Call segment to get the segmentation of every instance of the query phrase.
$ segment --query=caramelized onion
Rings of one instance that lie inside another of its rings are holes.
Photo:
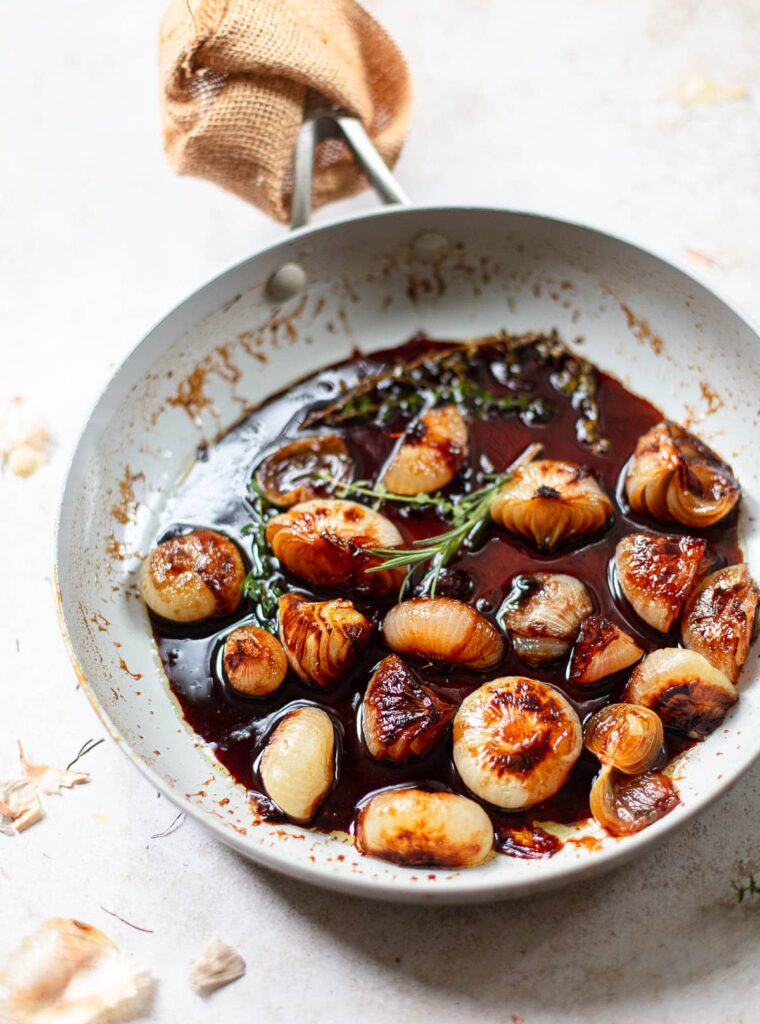
[[[503,677],[483,685],[463,700],[454,721],[453,757],[456,767],[466,786],[479,798],[502,808],[519,809],[532,806],[554,795],[564,784],[582,749],[582,729],[578,715],[564,696],[548,684],[524,677]]]
[[[267,630],[251,625],[244,625],[234,630],[225,640],[223,656],[223,665],[227,680],[233,689],[248,696],[267,696],[278,689],[286,677],[288,664],[285,653],[279,641]]]
[[[313,706],[303,706],[287,713],[274,730],[266,746],[260,762],[260,775],[265,792],[288,817],[300,822],[307,822],[312,818],[333,784],[335,739],[332,721],[326,712]]]
[[[631,835],[654,823],[674,809],[680,801],[669,778],[660,772],[652,771],[637,775],[626,775],[605,764],[593,785],[590,794],[590,806],[592,814],[597,823],[614,836]]]
[[[631,636],[610,620],[600,615],[591,615],[582,622],[572,653],[568,670],[569,681],[575,684],[591,684],[631,666],[642,657],[643,651]]]
[[[478,669],[488,669],[497,664],[504,657],[504,642],[499,632],[490,622],[468,605],[455,599],[439,597],[435,598],[416,598],[397,605],[388,612],[383,623],[383,635],[388,646],[399,654],[416,656],[425,659]]]
[[[189,533],[171,538],[154,547],[142,563],[139,582],[142,598],[154,613],[168,620],[179,622],[195,622],[214,616],[228,615],[234,612],[241,602],[245,568],[238,548],[227,536],[211,530],[195,530]]]
[[[377,596],[398,591],[405,575],[402,569],[394,569],[368,573],[368,569],[379,564],[381,560],[370,553],[370,549],[394,547],[402,542],[401,534],[385,516],[358,503],[335,499],[321,499],[299,504],[270,520],[266,528],[266,538],[275,555],[292,574],[316,586],[352,589]]]
[[[682,624],[682,639],[687,647],[701,654],[736,684],[747,659],[757,624],[758,589],[749,572],[747,565],[743,563],[726,567],[712,574],[700,582],[686,602]]]
[[[420,493],[430,493],[446,486],[460,470],[466,458],[468,437],[466,424],[460,412],[451,404],[425,412],[406,434],[384,474],[383,483],[387,489],[401,495],[414,495]]]
[[[613,514],[613,506],[591,473],[584,468],[573,463],[549,460],[536,460],[519,466],[497,494],[491,505],[491,516],[507,530],[531,540],[541,549],[552,550],[565,540],[601,530]]]
[[[280,597],[279,604],[280,637],[291,667],[304,681],[322,687],[332,686],[349,672],[366,646],[372,633],[372,624],[346,599],[336,599],[320,602],[313,602],[293,593]]]
[[[516,654],[527,664],[540,665],[553,662],[565,656],[573,642],[584,619],[592,613],[593,607],[588,590],[580,580],[570,575],[549,573],[537,573],[515,577],[511,591],[502,607],[501,623],[509,634]]]
[[[485,811],[471,799],[448,792],[430,792],[414,788],[401,788],[382,791],[369,799],[361,808],[357,816],[356,841],[360,851],[400,865],[442,867],[471,867],[482,863],[492,852],[494,839],[493,828]]]
[[[639,616],[652,627],[664,633],[668,632],[675,623],[697,578],[706,548],[706,542],[699,538],[635,533],[623,537],[617,545],[615,556],[616,574],[623,594]]]
[[[667,420],[652,428],[638,440],[626,477],[625,491],[632,508],[637,512],[649,514],[663,522],[674,521],[693,527],[712,526],[729,514],[740,500],[740,487],[731,469],[713,450],[678,424]]]
[[[662,753],[664,738],[663,724],[657,714],[647,707],[628,703],[618,703],[605,706],[591,716],[584,727],[584,744],[601,762],[629,775],[647,771],[655,765]]]
[[[665,725],[696,739],[701,739],[713,731],[723,720],[727,712],[737,699],[736,689],[724,673],[710,664],[702,655],[690,650],[675,648],[664,648],[653,651],[635,669],[623,693],[624,701],[645,706],[657,712]]]
[[[304,437],[287,443],[265,459],[255,472],[255,479],[268,501],[283,509],[328,493],[335,484],[349,482],[353,474],[353,461],[343,440],[337,435],[326,434],[310,437]],[[328,475],[332,482],[325,483],[318,478],[320,474]]]
[[[441,698],[430,688],[419,682],[409,667],[397,655],[388,655],[380,664],[372,675],[362,703],[362,731],[369,752],[374,758],[402,762],[413,756],[422,756],[436,745],[455,713],[456,708]]]

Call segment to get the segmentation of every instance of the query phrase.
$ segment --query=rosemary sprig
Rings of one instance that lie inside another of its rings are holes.
[[[399,596],[403,599],[410,585],[413,571],[419,566],[429,562],[429,570],[421,583],[422,592],[434,597],[442,569],[465,547],[473,547],[487,524],[493,499],[503,484],[509,480],[516,469],[537,456],[543,447],[535,442],[529,446],[505,472],[488,476],[484,486],[465,495],[456,502],[450,502],[450,529],[433,537],[412,541],[411,546],[405,549],[393,548],[370,549],[370,553],[380,558],[380,563],[367,569],[368,574],[396,568],[406,568],[407,572]],[[424,497],[431,503],[430,496],[417,496],[418,500]],[[376,496],[384,489],[377,489]]]

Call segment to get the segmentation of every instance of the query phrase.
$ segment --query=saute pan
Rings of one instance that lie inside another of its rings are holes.
[[[735,310],[681,270],[635,245],[581,225],[503,209],[410,206],[356,120],[314,115],[304,126],[297,153],[293,233],[205,284],[154,328],[117,370],[95,406],[76,446],[60,503],[55,550],[62,631],[83,688],[110,733],[156,789],[246,857],[293,876],[339,890],[400,901],[459,902],[523,895],[619,865],[681,825],[732,784],[760,753],[760,686],[756,653],[744,671],[740,700],[721,728],[689,753],[676,769],[682,805],[653,826],[629,838],[569,843],[549,860],[522,861],[500,856],[480,868],[460,872],[405,869],[358,855],[346,837],[330,837],[291,826],[254,823],[245,794],[185,725],[162,670],[136,584],[139,562],[171,515],[173,492],[201,445],[211,442],[254,406],[291,383],[358,350],[369,352],[407,339],[420,329],[438,337],[470,337],[506,327],[512,332],[557,328],[569,342],[582,338],[582,353],[679,421],[688,421],[731,462],[743,485],[743,543],[750,566],[760,564],[760,465],[755,448],[760,346],[757,333]],[[317,228],[307,226],[314,142],[329,133],[340,133],[388,207]],[[239,481],[220,481],[220,487],[244,486],[246,466]]]

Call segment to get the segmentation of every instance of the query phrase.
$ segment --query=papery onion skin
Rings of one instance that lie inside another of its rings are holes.
[[[415,598],[396,605],[387,613],[383,625],[383,635],[388,646],[397,653],[477,669],[490,669],[501,661],[505,652],[504,641],[497,629],[486,619],[467,604],[451,598],[437,597],[433,598]]]
[[[337,484],[349,482],[353,475],[353,460],[342,438],[337,435],[325,434],[311,437],[303,437],[289,442],[267,457],[256,470],[255,480],[269,502],[281,508],[286,508],[328,494]],[[319,479],[319,474],[330,476],[330,481],[326,482]]]
[[[580,580],[570,574],[540,573],[515,577],[499,616],[502,625],[509,635],[516,654],[527,664],[536,666],[551,663],[565,656],[576,637],[583,620],[593,612],[593,604],[588,590]]]
[[[518,467],[493,500],[490,511],[493,519],[507,530],[530,540],[541,550],[553,550],[561,543],[577,536],[595,533],[601,530],[613,515],[612,502],[602,490],[593,475],[585,468],[573,463],[551,460],[534,460]]]
[[[456,707],[438,696],[431,688],[419,682],[409,667],[397,655],[388,655],[380,664],[372,675],[362,702],[362,730],[365,742],[372,758],[400,763],[411,757],[423,756],[438,743],[455,713]]]
[[[414,788],[400,788],[378,792],[359,809],[356,826],[356,844],[361,852],[401,865],[460,868],[478,866],[492,854],[494,840],[493,827],[485,811],[474,801],[456,794],[438,791],[430,792]]]
[[[642,656],[644,652],[629,635],[612,621],[601,615],[589,615],[582,624],[572,652],[568,672],[569,681],[576,685],[588,685],[621,671],[636,663]]]
[[[633,510],[665,522],[675,521],[688,526],[704,528],[713,525],[730,514],[740,499],[741,491],[731,469],[713,450],[678,424],[667,420],[652,428],[638,440],[626,477],[625,492]]]
[[[285,652],[278,639],[266,630],[253,625],[248,624],[237,628],[226,638],[223,653],[223,665],[228,683],[235,690],[248,696],[264,697],[274,692],[280,687],[287,674],[288,664]]]
[[[652,652],[635,668],[622,696],[623,701],[643,705],[657,712],[664,725],[684,733],[693,739],[703,739],[719,725],[738,698],[736,689],[727,677],[697,652],[679,648],[662,648]]]
[[[304,706],[288,712],[281,720],[269,738],[260,762],[259,771],[265,792],[286,815],[296,821],[305,823],[311,820],[333,784],[335,768],[334,763],[335,737],[332,721],[326,712],[313,706]]]
[[[414,495],[420,493],[431,493],[448,485],[463,466],[467,456],[468,444],[467,426],[460,412],[452,404],[430,410],[422,415],[408,432],[384,473],[383,484],[389,490],[400,495]]]
[[[636,775],[626,775],[605,764],[592,787],[589,801],[593,819],[609,833],[615,836],[623,836],[635,834],[671,812],[680,802],[671,780],[661,772],[651,771]]]
[[[689,648],[701,654],[734,683],[738,682],[757,629],[758,589],[749,572],[747,565],[743,563],[725,567],[702,580],[692,592],[685,604],[681,627],[683,643]]]
[[[464,699],[454,719],[453,752],[455,765],[465,785],[476,796],[499,807],[516,810],[532,806],[552,796],[564,785],[582,750],[582,727],[577,714],[563,694],[547,684],[525,677],[504,677],[485,684]]]
[[[686,600],[697,579],[705,555],[706,543],[702,538],[635,533],[624,536],[618,543],[615,555],[616,575],[622,592],[637,614],[649,625],[663,633],[669,632],[678,618]]]
[[[279,603],[280,638],[288,661],[295,672],[305,682],[324,688],[332,686],[343,678],[353,667],[369,641],[374,629],[369,620],[356,609],[350,600],[342,599],[314,602],[294,593],[281,596]]]
[[[663,753],[664,733],[662,722],[655,712],[646,707],[628,703],[608,704],[593,714],[586,723],[584,729],[584,746],[603,763],[611,766],[625,774],[637,774],[650,770],[660,759]]]
[[[402,543],[401,534],[385,516],[358,503],[336,499],[319,499],[299,504],[271,519],[266,526],[266,540],[287,571],[316,586],[351,590],[375,596],[397,593],[404,578],[404,570],[394,569],[368,573],[367,569],[380,564],[381,559],[371,554],[369,549],[394,547]]]
[[[181,622],[196,622],[212,617],[232,614],[238,607],[242,599],[242,587],[246,572],[242,557],[234,542],[222,534],[211,530],[200,529],[165,540],[152,549],[142,564],[139,583],[143,600],[155,614],[172,621]]]

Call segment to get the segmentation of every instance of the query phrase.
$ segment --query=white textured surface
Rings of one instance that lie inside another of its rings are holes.
[[[438,911],[375,905],[326,894],[253,868],[189,823],[167,838],[150,839],[173,821],[174,810],[155,794],[109,741],[81,764],[93,772],[93,784],[45,801],[49,819],[15,840],[0,836],[0,959],[47,915],[67,913],[97,925],[155,971],[160,983],[153,1019],[161,1024],[218,1020],[510,1021],[627,1024],[648,1018],[666,1024],[751,1024],[760,1018],[756,965],[760,943],[760,909],[731,906],[730,880],[755,866],[760,769],[755,770],[701,820],[636,864],[603,879],[525,903]],[[39,409],[60,442],[51,465],[29,481],[0,478],[2,594],[0,642],[0,776],[15,771],[14,738],[23,738],[29,757],[65,764],[100,725],[79,693],[57,634],[50,582],[49,545],[54,501],[75,432],[111,369],[161,314],[210,275],[278,235],[282,229],[206,183],[174,179],[162,163],[156,102],[155,35],[161,4],[138,0],[125,8],[85,1],[75,6],[12,1],[5,13],[0,79],[5,102],[0,187],[4,243],[0,257],[0,399],[21,393]],[[413,198],[513,205],[604,225],[680,259],[692,248],[718,263],[695,270],[760,319],[757,267],[760,256],[760,66],[760,13],[754,0],[502,3],[379,0],[369,6],[398,38],[412,65],[417,89],[416,118],[398,173]],[[214,932],[238,947],[248,963],[248,976],[203,1004],[186,985],[190,960]],[[685,109],[676,98],[679,85],[693,73],[747,85],[750,97],[730,104]],[[141,934],[106,915],[103,906],[154,932]],[[372,202],[364,197],[340,207],[361,208]]]

